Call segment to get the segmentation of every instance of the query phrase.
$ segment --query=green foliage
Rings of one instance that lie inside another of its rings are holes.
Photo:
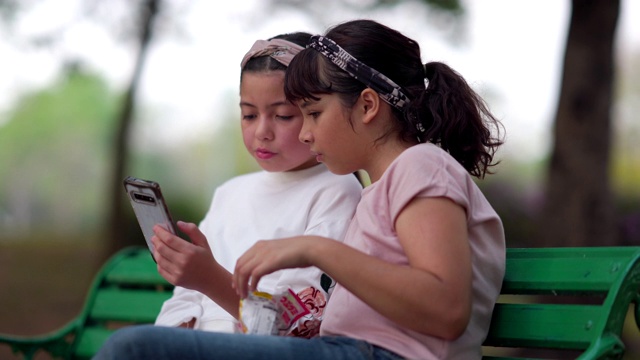
[[[5,235],[13,229],[29,228],[36,224],[55,229],[84,228],[95,224],[100,218],[93,209],[105,200],[100,197],[106,173],[103,165],[107,159],[109,122],[114,109],[114,98],[103,81],[94,75],[75,70],[67,74],[48,89],[26,94],[11,113],[7,122],[0,129],[0,166],[3,170],[3,175],[0,179],[0,226],[6,226]]]
[[[617,155],[613,160],[613,171],[614,191],[621,194],[625,194],[627,196],[640,197],[640,187],[637,185],[640,184],[640,157],[636,156],[634,157],[627,153]]]
[[[640,161],[640,143],[638,139],[640,135],[640,122],[638,122],[638,114],[640,110],[640,104],[638,100],[640,96],[640,50],[622,55],[618,62],[619,66],[616,91],[615,118],[613,125],[615,132],[615,140],[612,145],[613,150],[612,154],[613,182],[614,189],[618,193],[640,197]]]
[[[119,97],[111,93],[101,78],[76,70],[70,72],[50,87],[25,94],[10,113],[7,121],[0,128],[0,167],[3,171],[0,180],[0,240],[36,234],[46,231],[53,235],[100,232],[103,228],[109,203],[106,192],[112,153],[115,112]],[[130,155],[132,162],[127,174],[160,182],[174,218],[198,223],[205,214],[215,187],[233,176],[259,169],[253,158],[246,152],[241,137],[238,109],[234,106],[224,117],[223,126],[206,134],[201,131],[198,135],[163,146],[146,145],[138,148]],[[139,143],[140,138],[154,133],[147,122],[138,120],[145,130],[132,134],[132,142]],[[140,234],[132,211],[127,211],[130,234]],[[142,113],[142,120],[153,112],[146,108]],[[237,104],[237,99],[232,98],[228,104]]]
[[[0,19],[8,23],[12,23],[20,7],[19,0],[0,0]]]
[[[463,13],[463,8],[459,0],[421,0],[425,5],[431,8],[455,15],[459,15]],[[398,3],[407,2],[407,0],[377,0],[381,3]]]

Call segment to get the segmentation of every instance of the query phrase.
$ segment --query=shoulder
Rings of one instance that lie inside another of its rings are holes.
[[[326,182],[327,186],[340,186],[351,189],[357,189],[359,192],[362,188],[362,185],[357,177],[353,174],[341,175],[337,175],[330,172],[331,171],[326,171],[323,175],[322,181]]]
[[[421,178],[421,182],[448,182],[451,177],[460,178],[468,178],[470,174],[449,154],[434,144],[426,143],[413,146],[404,151],[390,166],[385,173],[389,181],[395,182],[404,179],[415,181]]]
[[[442,165],[453,164],[460,165],[452,156],[438,146],[430,143],[423,143],[411,147],[404,151],[395,161],[400,166],[423,165]]]
[[[225,181],[216,188],[221,189],[233,188],[243,186],[248,183],[252,183],[260,180],[264,173],[263,171],[254,172],[238,175]]]
[[[313,171],[313,175],[305,177],[308,184],[314,188],[323,190],[327,190],[337,192],[354,192],[359,194],[362,190],[362,186],[357,177],[353,174],[341,175],[334,174],[328,170],[324,164],[319,164]]]
[[[335,219],[350,218],[361,197],[362,191],[362,186],[354,174],[338,175],[331,173],[322,163],[321,168],[316,169],[314,175],[306,178],[306,183],[301,186],[297,186],[297,192],[309,206],[313,218],[320,219]],[[346,216],[343,212],[347,212],[348,216]]]
[[[256,184],[260,184],[262,181],[263,172],[259,171],[245,174],[238,175],[225,181],[216,187],[213,192],[213,201],[218,201],[230,197],[234,197],[241,193],[246,192],[248,189],[255,188]]]
[[[449,154],[434,144],[418,144],[404,151],[389,167],[380,180],[381,184],[391,203],[395,204],[398,211],[415,197],[448,197],[460,204],[466,204],[468,196],[467,192],[472,184],[472,179],[463,167]]]

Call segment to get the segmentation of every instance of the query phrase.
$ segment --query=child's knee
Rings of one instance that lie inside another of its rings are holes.
[[[143,348],[145,342],[155,342],[157,336],[154,328],[159,328],[152,325],[142,325],[140,326],[132,326],[119,329],[116,331],[107,339],[98,353],[94,358],[98,360],[117,359],[123,359],[130,358],[138,349]]]

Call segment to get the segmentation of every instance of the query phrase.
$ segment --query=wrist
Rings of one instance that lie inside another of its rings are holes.
[[[309,242],[309,248],[307,254],[307,260],[310,266],[315,266],[322,269],[323,265],[323,260],[326,260],[332,257],[334,249],[332,248],[339,243],[335,240],[317,236],[313,236]]]

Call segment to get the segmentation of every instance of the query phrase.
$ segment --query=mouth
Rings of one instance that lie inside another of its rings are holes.
[[[260,159],[265,160],[269,159],[275,156],[277,154],[266,149],[260,148],[259,148],[255,150],[256,157]]]
[[[323,154],[312,150],[311,153],[314,157],[315,156],[317,162],[322,162],[323,158]]]

